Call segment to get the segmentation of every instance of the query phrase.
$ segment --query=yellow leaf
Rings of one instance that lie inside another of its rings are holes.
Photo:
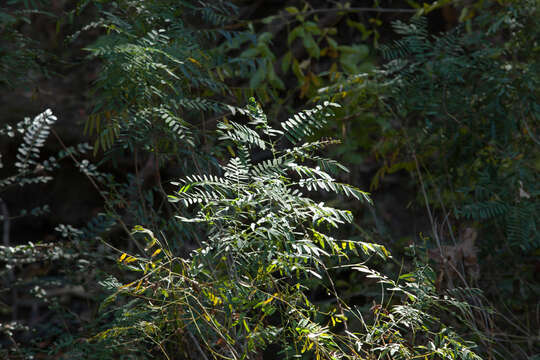
[[[305,352],[308,345],[308,340],[306,337],[306,340],[301,351],[301,353],[304,353]]]
[[[161,249],[157,249],[152,255],[151,257],[153,257],[157,255],[161,252]]]
[[[120,262],[121,262],[126,258],[127,254],[125,253],[123,253],[118,260]]]
[[[191,57],[189,57],[188,60],[197,65],[200,67],[202,67],[202,65],[195,59]]]
[[[141,279],[138,283],[136,287],[135,291],[139,290],[140,287],[143,281],[143,279]]]
[[[272,301],[273,301],[275,296],[279,294],[275,293],[274,295],[270,297],[261,304],[265,305],[271,302]]]
[[[133,282],[126,284],[121,286],[121,287],[118,288],[121,289],[127,288],[133,285],[135,282]]]
[[[125,262],[126,264],[129,263],[133,262],[137,260],[137,258],[130,256],[129,256],[125,259],[124,263]]]

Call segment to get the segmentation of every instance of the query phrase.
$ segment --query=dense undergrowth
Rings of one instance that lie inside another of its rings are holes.
[[[55,129],[58,113],[54,108],[15,124],[1,124],[0,138],[17,139],[0,160],[0,206],[2,221],[2,306],[0,355],[9,359],[157,359],[537,359],[540,355],[538,332],[539,171],[539,4],[534,1],[445,1],[422,5],[410,1],[384,8],[379,3],[357,8],[348,3],[309,1],[276,6],[223,1],[35,1],[11,1],[0,7],[0,85],[3,91],[31,88],[44,78],[69,77],[69,70],[83,68],[92,73],[90,86],[81,90],[88,102],[78,132],[81,144],[67,144]],[[46,217],[55,212],[46,203],[28,210],[9,193],[46,191],[44,186],[70,167],[77,169],[102,203],[98,212],[86,214],[87,224],[54,224],[56,235],[27,243],[15,238],[17,218]],[[422,224],[417,232],[384,214],[399,206],[416,209],[405,222]],[[408,204],[379,205],[377,198],[391,192],[411,194]],[[36,26],[54,28],[49,46],[40,46]],[[433,14],[444,14],[449,30],[433,32]],[[350,184],[364,184],[372,194]],[[45,146],[56,142],[55,155]],[[388,184],[399,180],[397,190]]]

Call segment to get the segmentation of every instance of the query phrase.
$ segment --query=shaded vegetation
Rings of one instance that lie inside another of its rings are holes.
[[[22,1],[14,0],[0,6],[0,87],[5,118],[0,128],[0,216],[2,221],[0,355],[9,359],[147,359],[536,359],[540,354],[538,334],[539,252],[539,62],[540,8],[537,1],[443,1],[422,4],[410,1],[385,4],[318,1],[271,2],[215,1]]]

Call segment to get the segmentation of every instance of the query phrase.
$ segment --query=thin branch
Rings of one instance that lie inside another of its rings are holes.
[[[75,157],[68,149],[60,137],[53,128],[50,132],[55,136],[58,141],[63,149],[79,168],[83,168],[81,164]],[[114,214],[117,216],[117,220],[121,226],[124,230],[137,246],[140,250],[144,249],[135,238],[125,223],[118,214]],[[94,179],[87,173],[83,171],[84,176],[85,175],[92,185],[95,188],[106,204],[110,204],[109,200],[104,194]],[[111,210],[115,209],[111,205]]]
[[[11,220],[9,216],[9,211],[7,206],[1,197],[0,199],[0,208],[3,219],[3,235],[2,237],[4,246],[9,247],[10,245],[10,224]],[[16,287],[11,288],[11,292],[12,304],[11,302],[12,310],[12,319],[17,321],[18,317],[18,299],[19,295]],[[8,276],[8,280],[13,284],[15,282],[15,278],[13,268],[10,268],[7,272]],[[14,342],[16,347],[17,344]]]
[[[284,15],[292,16],[301,15],[308,16],[319,13],[339,12],[348,13],[375,12],[373,13],[415,13],[419,11],[415,9],[391,8],[384,8],[376,7],[378,8],[364,7],[352,7],[350,8],[341,8],[319,9],[315,9],[304,12],[299,12],[294,14],[288,13]]]
[[[447,104],[447,87],[445,83],[443,90],[443,95],[442,102],[443,108],[448,117],[449,117],[457,123],[462,126],[464,124],[448,111]]]
[[[343,319],[346,319],[344,310],[342,306],[342,302],[339,296],[335,287],[334,282],[328,271],[328,270],[324,264],[322,264],[322,266],[326,274],[332,289],[333,294],[335,298],[338,309],[343,317]],[[347,332],[349,331],[348,324],[346,320],[343,320],[343,324],[345,329]],[[350,335],[347,336],[350,338]]]
[[[201,355],[204,360],[208,360],[208,358],[204,352],[203,351],[198,341],[188,328],[187,332],[189,336],[195,345],[197,349]]]
[[[331,13],[404,13],[413,14],[419,11],[415,9],[391,8],[384,8],[376,7],[378,8],[364,7],[351,7],[349,8],[334,8],[316,9],[305,11],[300,11],[296,13],[283,12],[273,16],[277,17],[288,18],[300,15],[301,16],[309,16],[322,13],[326,14]],[[229,30],[242,27],[249,23],[258,23],[262,22],[269,17],[257,19],[251,20],[240,20],[240,22],[224,27]]]
[[[423,179],[418,161],[415,151],[413,149],[413,158],[415,162],[416,169],[418,174],[422,192],[424,199],[426,208],[430,221],[432,228],[433,234],[442,257],[443,255],[441,244],[437,231],[434,219],[431,210],[429,203],[427,194],[425,189],[425,185]]]
[[[10,244],[9,235],[10,237],[10,220],[8,208],[2,198],[0,198],[0,209],[3,221],[3,235],[2,237],[4,246],[9,246]]]
[[[533,133],[530,129],[526,120],[525,119],[524,112],[523,114],[523,109],[521,109],[522,121],[525,126],[526,129],[529,136],[533,142],[540,146],[540,141],[539,141],[534,137]]]
[[[144,201],[144,197],[142,191],[142,185],[144,182],[144,177],[143,177],[139,174],[138,157],[138,150],[136,146],[134,149],[134,160],[135,180],[137,191],[139,196],[144,217],[148,218],[146,209]]]

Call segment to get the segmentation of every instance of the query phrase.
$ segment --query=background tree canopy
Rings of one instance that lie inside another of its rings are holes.
[[[0,185],[1,236],[0,357],[14,359],[539,359],[540,220],[540,62],[540,3],[535,0],[479,1],[372,1],[114,0],[10,0],[0,4]]]

